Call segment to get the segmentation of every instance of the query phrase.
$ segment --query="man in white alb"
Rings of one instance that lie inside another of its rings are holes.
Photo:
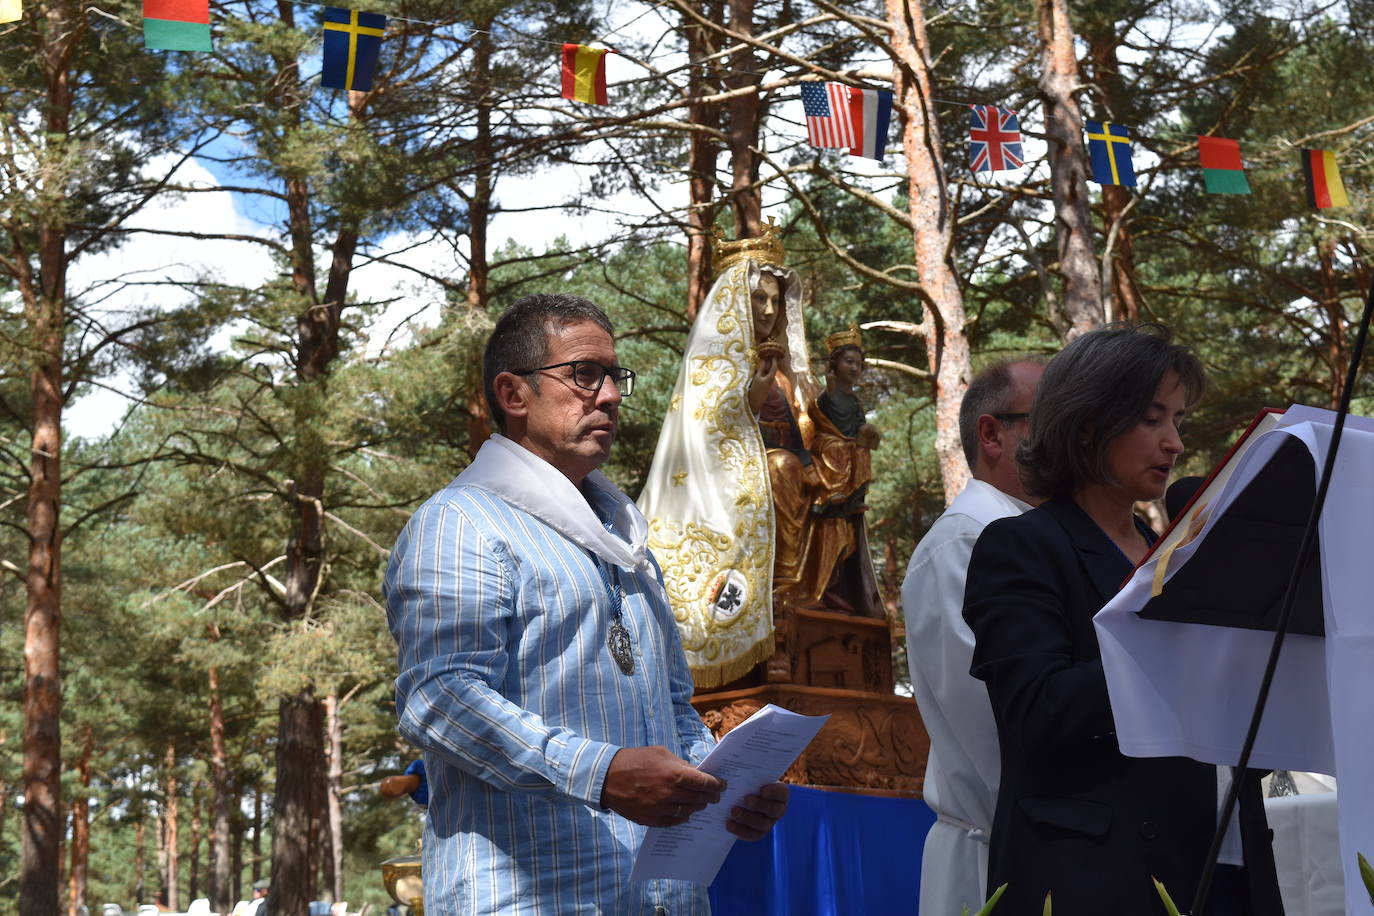
[[[974,913],[986,898],[987,839],[992,823],[1000,772],[997,733],[985,685],[969,675],[974,639],[962,616],[965,576],[974,544],[987,523],[1030,509],[1018,475],[1014,451],[1026,434],[1027,418],[1043,365],[1032,361],[1012,361],[993,365],[974,377],[962,401],[959,421],[961,442],[973,478],[932,526],[913,552],[901,590],[912,688],[931,742],[924,783],[924,799],[938,816],[926,839],[922,860],[920,916],[957,916],[965,903]]]

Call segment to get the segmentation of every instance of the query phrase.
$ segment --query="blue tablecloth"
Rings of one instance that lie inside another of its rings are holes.
[[[860,795],[792,786],[788,811],[767,837],[756,843],[736,842],[709,891],[715,916],[869,916],[873,914],[917,914],[920,862],[925,835],[936,818],[921,800]]]

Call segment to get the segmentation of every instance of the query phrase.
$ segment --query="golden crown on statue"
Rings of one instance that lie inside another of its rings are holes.
[[[849,329],[828,335],[825,340],[826,352],[831,353],[840,348],[849,345],[857,346],[862,350],[862,336],[857,324],[851,323]]]
[[[725,241],[723,231],[718,225],[715,229],[712,263],[713,274],[718,275],[726,269],[739,261],[749,259],[782,267],[784,263],[785,253],[782,241],[778,234],[778,227],[770,216],[759,237],[739,239],[732,242]]]

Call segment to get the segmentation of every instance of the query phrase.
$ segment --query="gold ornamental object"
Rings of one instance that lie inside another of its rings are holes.
[[[381,864],[383,883],[390,896],[398,903],[410,906],[414,916],[423,916],[423,888],[421,874],[421,857],[417,855],[395,857],[385,860]]]
[[[775,222],[770,216],[759,237],[725,241],[722,228],[716,227],[713,245],[712,264],[712,274],[718,276],[731,266],[741,260],[750,259],[779,267],[783,267],[785,256],[784,247]]]
[[[862,336],[857,324],[851,323],[849,329],[828,335],[825,340],[826,353],[832,353],[843,346],[852,345],[862,349]]]

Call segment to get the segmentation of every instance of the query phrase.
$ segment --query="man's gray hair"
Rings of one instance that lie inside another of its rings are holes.
[[[978,453],[978,439],[977,420],[981,415],[1007,412],[1016,393],[1015,377],[1011,370],[1014,365],[1025,363],[1042,364],[1042,360],[1032,357],[1018,357],[997,362],[983,369],[970,382],[961,402],[959,417],[959,430],[961,446],[970,469],[975,466]]]
[[[523,296],[510,306],[498,319],[485,347],[483,369],[483,384],[486,401],[497,427],[502,433],[506,432],[505,416],[495,399],[494,378],[503,371],[520,371],[538,368],[546,363],[549,351],[549,337],[555,330],[584,322],[592,322],[614,337],[614,328],[604,312],[587,298],[565,293],[539,293]],[[528,379],[532,387],[538,390],[538,377],[532,374]]]

